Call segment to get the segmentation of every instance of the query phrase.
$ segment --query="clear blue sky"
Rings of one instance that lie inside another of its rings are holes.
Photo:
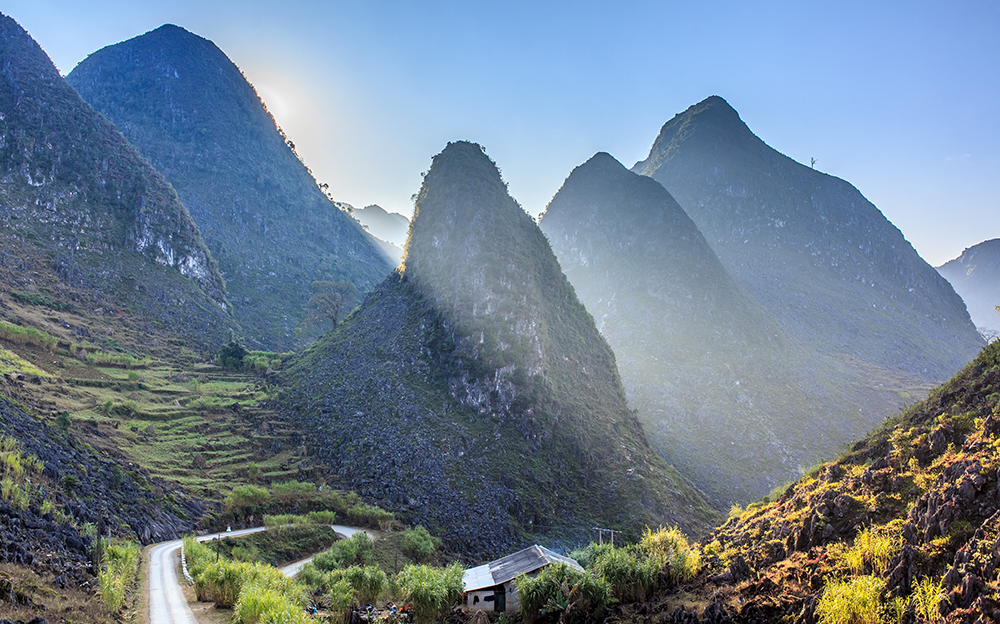
[[[248,75],[319,180],[328,182],[335,197],[358,206],[374,203],[407,215],[431,157],[450,140],[467,139],[482,143],[501,168],[513,194],[532,215],[541,211],[573,167],[603,149],[628,166],[645,157],[663,122],[712,93],[726,98],[759,137],[784,154],[850,181],[883,211],[930,264],[939,265],[975,243],[1000,236],[1000,3],[995,1],[779,2],[485,2],[474,0],[443,2],[192,0],[6,0],[2,9],[33,35],[64,75],[91,52],[170,22],[214,41]]]

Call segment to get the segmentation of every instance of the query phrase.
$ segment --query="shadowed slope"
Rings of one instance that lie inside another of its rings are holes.
[[[40,279],[33,287],[60,288],[71,287],[94,293],[100,303],[86,302],[118,309],[130,308],[201,341],[212,343],[225,337],[230,320],[223,281],[193,221],[169,184],[130,146],[115,127],[93,111],[58,73],[48,57],[19,25],[7,16],[0,16],[0,57],[4,63],[0,81],[0,213],[7,252],[16,256],[26,240],[34,244],[26,253],[45,255],[44,263],[53,270],[54,280]],[[6,252],[0,262],[13,262]]]
[[[655,180],[629,172],[610,155],[600,153],[572,172],[539,221],[567,275],[616,354],[631,404],[636,407],[653,445],[710,495],[719,507],[763,496],[777,484],[797,477],[803,468],[838,451],[842,444],[868,430],[872,423],[859,415],[858,406],[873,399],[856,380],[843,375],[832,362],[785,336],[774,317],[757,303],[726,271],[700,232],[669,193]]]
[[[948,280],[963,299],[975,324],[983,331],[995,336],[1000,330],[1000,316],[995,307],[1000,304],[1000,238],[986,241],[967,249],[958,257],[937,268],[938,272]]]
[[[546,533],[548,541],[580,541],[596,522],[635,532],[645,523],[676,522],[698,533],[714,518],[703,499],[649,448],[638,421],[626,406],[613,355],[576,297],[537,226],[508,194],[495,166],[475,144],[453,143],[435,158],[418,198],[403,267],[377,288],[343,324],[305,353],[291,370],[293,415],[315,432],[316,451],[341,479],[367,494],[411,511],[416,521],[440,526],[456,545],[473,554],[504,552],[533,533]]]

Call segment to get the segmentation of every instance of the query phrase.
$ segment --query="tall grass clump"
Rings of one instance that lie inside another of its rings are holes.
[[[545,567],[536,577],[520,576],[515,581],[519,611],[526,624],[532,624],[539,615],[558,614],[561,621],[572,621],[579,615],[593,614],[598,617],[612,598],[611,586],[606,579],[587,572],[582,573],[564,563],[558,563]]]
[[[445,568],[434,568],[424,565],[408,565],[395,577],[396,597],[402,602],[411,606],[416,624],[430,624],[438,617],[443,615],[460,600],[463,588],[462,580],[465,569],[457,563]]]
[[[355,593],[353,588],[349,581],[345,578],[341,577],[336,579],[324,588],[324,593],[330,605],[330,614],[329,618],[332,624],[347,624],[350,620],[351,609],[355,603]]]
[[[2,435],[0,439],[0,497],[17,509],[24,510],[42,498],[40,487],[34,487],[30,481],[29,474],[40,474],[44,469],[44,463],[35,456],[24,452],[20,441],[13,437]]]
[[[590,568],[593,573],[605,579],[609,584],[616,599],[626,601],[642,601],[657,588],[661,571],[667,566],[667,560],[661,555],[653,553],[644,548],[633,546],[621,548],[613,548],[596,559]]]
[[[388,579],[385,573],[377,566],[371,565],[351,566],[344,571],[344,575],[352,587],[357,603],[363,605],[375,603],[387,587]]]
[[[671,582],[675,583],[688,581],[694,578],[700,569],[701,552],[688,542],[687,538],[679,528],[675,527],[667,528],[661,527],[657,530],[653,531],[647,527],[640,545],[655,556],[663,558],[667,563],[667,568],[666,572]]]
[[[51,350],[55,347],[58,341],[55,337],[31,327],[25,327],[4,321],[0,321],[0,339],[16,344],[34,346],[46,349]]]
[[[903,539],[899,533],[891,529],[879,529],[875,527],[860,530],[855,539],[853,545],[844,552],[843,558],[846,565],[854,574],[859,575],[869,571],[878,575],[885,575],[892,558],[902,549]]]
[[[129,369],[148,367],[152,361],[149,357],[137,358],[132,355],[101,352],[92,352],[87,355],[87,362],[92,365],[97,365],[117,367]]]
[[[137,579],[141,557],[139,545],[130,541],[112,542],[102,538],[103,559],[98,575],[101,594],[102,599],[111,613],[118,614],[123,609],[128,591]]]
[[[233,608],[232,621],[241,624],[307,624],[316,620],[306,614],[302,604],[289,595],[268,587],[260,585],[250,585],[244,588]]]
[[[591,566],[600,556],[614,548],[613,544],[607,543],[600,544],[592,542],[585,547],[573,550],[568,556],[573,559],[586,569],[589,569]]]
[[[922,618],[928,621],[935,621],[940,615],[940,602],[947,596],[943,590],[943,578],[936,581],[928,577],[926,577],[920,580],[914,579],[912,585],[913,595],[913,599],[916,605],[918,615]]]
[[[882,624],[881,612],[882,608],[881,597],[885,587],[885,579],[867,575],[844,580],[829,580],[817,604],[815,612],[821,624]]]

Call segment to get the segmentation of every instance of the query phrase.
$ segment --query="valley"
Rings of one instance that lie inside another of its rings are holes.
[[[156,545],[155,574],[170,577],[182,549],[192,600],[202,622],[581,623],[982,624],[1000,618],[1000,345],[991,331],[990,300],[997,292],[993,239],[934,270],[883,214],[849,182],[796,162],[759,139],[726,100],[712,95],[665,122],[645,158],[630,168],[603,151],[573,169],[538,218],[520,204],[485,146],[468,140],[447,141],[420,176],[411,219],[371,203],[358,210],[317,179],[244,73],[215,43],[171,23],[96,51],[65,76],[13,17],[0,16],[0,624],[157,621],[165,608],[147,599],[141,547]],[[533,544],[563,557],[474,590],[506,613],[479,611],[467,599],[468,572],[521,563]],[[268,530],[209,549],[205,537],[264,526]],[[315,554],[293,581],[275,567]],[[330,526],[368,528],[338,540]]]

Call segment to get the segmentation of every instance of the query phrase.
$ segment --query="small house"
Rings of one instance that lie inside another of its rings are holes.
[[[466,609],[472,611],[488,610],[498,612],[515,611],[519,607],[513,580],[522,575],[536,576],[545,566],[554,563],[563,563],[581,572],[583,568],[575,560],[558,554],[539,545],[534,545],[525,549],[483,565],[469,569],[464,573],[463,582]]]

